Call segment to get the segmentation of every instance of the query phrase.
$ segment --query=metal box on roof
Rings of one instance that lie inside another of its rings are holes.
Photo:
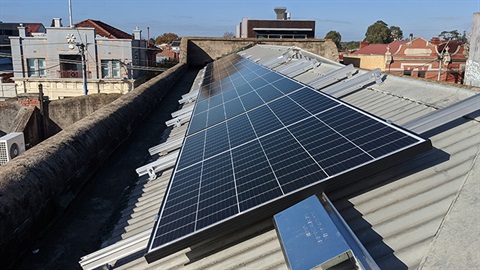
[[[328,269],[336,266],[342,269],[378,269],[376,265],[365,250],[363,246],[359,247],[347,230],[339,219],[334,208],[327,204],[330,202],[325,198],[325,205],[321,204],[316,196],[312,196],[297,204],[275,215],[274,216],[274,222],[281,244],[285,258],[290,269]]]

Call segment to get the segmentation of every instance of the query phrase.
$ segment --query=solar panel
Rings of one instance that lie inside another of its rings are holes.
[[[146,259],[150,262],[212,236],[234,230],[251,223],[268,217],[285,208],[321,190],[348,183],[405,159],[412,155],[431,148],[431,142],[351,106],[237,55],[231,55],[208,65],[187,134],[150,239]]]

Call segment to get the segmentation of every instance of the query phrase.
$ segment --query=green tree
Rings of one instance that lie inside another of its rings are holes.
[[[332,30],[325,35],[325,39],[331,39],[336,45],[338,50],[340,50],[342,49],[341,42],[341,34],[339,32]]]
[[[460,39],[461,42],[467,43],[468,41],[466,32],[464,29],[462,37]]]
[[[391,31],[386,23],[380,20],[378,20],[378,21],[368,27],[367,31],[365,35],[365,41],[369,42],[371,44],[384,44],[392,42],[393,40],[391,33]]]
[[[350,50],[355,50],[359,48],[359,46],[360,42],[358,41],[350,41],[346,42],[341,42],[341,45],[343,49]]]
[[[458,31],[456,30],[454,30],[450,31],[442,31],[438,36],[444,40],[451,40],[456,41],[460,39],[460,35]]]
[[[178,39],[179,39],[179,36],[177,34],[173,33],[165,33],[160,36],[158,36],[155,40],[155,44],[161,44],[165,43],[169,44]]]
[[[388,29],[390,29],[393,40],[403,40],[403,32],[400,27],[396,26],[392,26]]]

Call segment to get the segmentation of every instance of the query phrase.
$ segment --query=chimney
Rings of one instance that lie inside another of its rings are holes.
[[[136,29],[133,31],[134,35],[134,39],[137,40],[141,40],[141,34],[142,30],[140,30],[137,26]]]
[[[286,20],[291,20],[291,14],[292,13],[288,12],[286,14]]]
[[[410,41],[412,41],[414,37],[413,33],[410,33],[409,37]]]
[[[53,18],[54,23],[54,27],[62,27],[61,18]]]
[[[274,10],[275,12],[277,17],[275,18],[278,20],[284,20],[286,19],[286,15],[285,11],[288,9],[285,7],[275,7]]]
[[[437,37],[432,37],[430,41],[433,45],[439,45],[440,43],[440,39]]]
[[[361,41],[359,45],[359,49],[361,49],[369,45],[369,42],[365,41]]]
[[[27,31],[25,26],[22,25],[24,24],[20,24],[20,26],[16,28],[19,30],[19,37],[24,38],[27,36]]]

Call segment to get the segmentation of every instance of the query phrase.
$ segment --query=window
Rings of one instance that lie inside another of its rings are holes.
[[[412,75],[412,71],[410,70],[404,70],[403,75],[410,76]]]
[[[119,78],[121,77],[121,73],[120,71],[121,65],[119,60],[101,60],[101,64],[102,78]]]
[[[418,71],[418,77],[423,78],[425,78],[426,72],[427,71],[421,70],[423,71]]]
[[[27,65],[28,77],[33,77],[44,76],[47,74],[46,69],[46,62],[44,58],[28,58],[27,61]]]

